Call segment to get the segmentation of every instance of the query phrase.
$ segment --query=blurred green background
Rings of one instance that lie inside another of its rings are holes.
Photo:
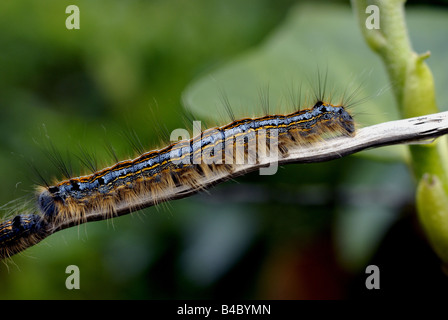
[[[61,176],[41,149],[49,138],[64,157],[68,153],[75,174],[87,173],[77,159],[81,149],[94,153],[100,167],[113,163],[105,145],[111,144],[122,159],[136,155],[125,135],[134,129],[145,148],[161,147],[161,132],[185,127],[183,101],[201,120],[219,123],[220,89],[224,90],[238,112],[256,112],[258,89],[270,85],[272,106],[281,106],[284,87],[302,81],[317,68],[328,69],[330,85],[342,91],[350,80],[363,82],[361,97],[369,96],[367,102],[355,107],[353,111],[362,126],[396,118],[390,86],[378,58],[364,44],[348,2],[324,1],[311,5],[314,1],[270,0],[74,1],[49,0],[42,2],[22,0],[0,3],[0,202],[4,204],[33,193],[36,180],[30,163],[52,182]],[[59,232],[0,266],[0,299],[211,299],[218,298],[285,299],[400,297],[438,296],[448,289],[448,282],[436,257],[428,245],[417,222],[414,205],[414,183],[405,165],[406,152],[403,147],[383,149],[326,163],[283,166],[274,176],[261,176],[254,173],[220,185],[207,192],[109,221],[91,223]],[[412,0],[406,10],[413,46],[420,52],[430,50],[432,55],[428,62],[435,75],[439,103],[447,100],[447,2],[439,1],[421,6]],[[381,270],[381,290],[371,292],[365,288],[365,267],[375,263]],[[81,13],[80,30],[67,30],[65,7],[76,3]],[[77,264],[81,274],[81,290],[67,290],[65,268]]]

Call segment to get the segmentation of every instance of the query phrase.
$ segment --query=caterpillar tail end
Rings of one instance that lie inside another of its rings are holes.
[[[22,214],[0,223],[0,260],[6,259],[38,243],[52,233],[50,229],[46,227],[47,225],[40,215],[34,214]]]

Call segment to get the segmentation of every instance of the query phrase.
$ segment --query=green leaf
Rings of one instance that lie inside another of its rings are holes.
[[[293,111],[291,96],[298,95],[297,87],[301,86],[302,95],[301,106],[308,107],[313,101],[317,80],[317,73],[324,77],[328,70],[327,92],[333,97],[334,102],[339,102],[339,98],[345,91],[349,93],[360,86],[355,99],[367,99],[362,103],[356,104],[351,110],[359,126],[367,126],[399,118],[391,88],[394,85],[389,83],[382,63],[374,53],[365,45],[351,9],[347,6],[322,4],[308,4],[295,7],[284,22],[256,48],[243,54],[216,70],[194,81],[185,91],[183,97],[184,105],[198,116],[220,123],[226,122],[222,99],[225,95],[237,116],[257,116],[263,113],[259,96],[261,91],[269,89],[271,111],[280,112]],[[433,25],[430,33],[415,32],[416,48],[421,48],[420,42],[424,44],[424,49],[433,50],[433,54],[428,61],[446,69],[446,63],[441,62],[447,47],[443,25],[447,24],[447,14],[434,12],[430,10],[409,11],[409,24],[415,27]],[[405,160],[408,152],[402,145],[363,152],[364,155],[383,160]],[[447,83],[447,72],[435,73],[436,81]],[[445,102],[448,97],[448,93],[444,90],[439,93]],[[295,99],[297,108],[299,99]]]

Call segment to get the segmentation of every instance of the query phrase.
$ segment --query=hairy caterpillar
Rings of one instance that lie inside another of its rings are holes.
[[[343,135],[352,137],[355,133],[355,122],[343,105],[334,105],[319,99],[312,107],[284,115],[268,115],[257,118],[246,118],[233,121],[226,125],[205,130],[191,139],[182,140],[171,144],[164,148],[147,152],[134,159],[119,162],[112,166],[85,176],[71,178],[52,185],[37,187],[37,212],[30,214],[21,214],[0,223],[0,258],[7,258],[39,242],[46,237],[57,231],[86,222],[107,219],[122,215],[166,201],[192,194],[220,182],[256,169],[266,164],[263,160],[268,153],[276,157],[275,161],[281,161],[290,151],[316,144],[324,139]]]

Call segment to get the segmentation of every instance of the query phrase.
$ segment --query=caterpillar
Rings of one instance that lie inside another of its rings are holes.
[[[324,139],[330,139],[337,136],[355,136],[355,121],[343,104],[332,104],[319,99],[310,108],[302,109],[286,115],[267,115],[256,118],[246,118],[235,120],[226,125],[207,129],[190,139],[184,139],[173,143],[163,148],[146,152],[133,159],[122,161],[88,175],[70,178],[51,185],[37,187],[36,212],[17,215],[0,223],[0,259],[8,258],[36,244],[53,233],[82,223],[113,218],[167,201],[183,197],[208,188],[218,183],[264,166],[269,163],[281,163],[281,159],[286,157],[290,151],[317,144]]]

